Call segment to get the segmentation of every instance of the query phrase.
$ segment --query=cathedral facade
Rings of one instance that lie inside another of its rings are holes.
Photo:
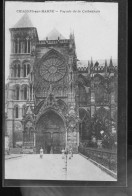
[[[44,149],[45,153],[61,153],[61,150],[67,146],[69,149],[71,146],[76,154],[78,150],[79,143],[85,141],[89,141],[91,130],[92,118],[96,115],[109,122],[109,130],[116,129],[117,120],[117,79],[118,77],[117,62],[111,59],[102,61],[79,61],[77,58],[74,34],[70,34],[69,39],[64,38],[55,28],[42,40],[39,40],[37,29],[32,24],[27,14],[25,14],[12,29],[10,27],[11,43],[11,49],[9,69],[10,73],[8,81],[5,91],[6,107],[6,124],[7,128],[6,133],[9,137],[10,148],[14,148],[20,146],[24,149],[30,149],[34,152],[38,153],[41,147]]]

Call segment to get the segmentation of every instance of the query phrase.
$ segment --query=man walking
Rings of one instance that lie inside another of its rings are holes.
[[[43,150],[41,146],[40,153],[40,158],[43,158]]]

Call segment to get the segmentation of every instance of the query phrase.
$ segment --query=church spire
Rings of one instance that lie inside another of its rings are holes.
[[[93,67],[93,60],[91,56],[91,70]]]
[[[105,63],[104,70],[106,76],[107,74],[107,60],[105,58]]]
[[[26,13],[21,17],[23,18],[19,18],[21,19],[15,24],[13,28],[33,28],[34,27],[27,13]]]
[[[90,71],[91,67],[89,60],[88,63],[88,75],[90,75],[91,69]]]
[[[111,55],[109,67],[113,67],[113,64],[112,57]]]

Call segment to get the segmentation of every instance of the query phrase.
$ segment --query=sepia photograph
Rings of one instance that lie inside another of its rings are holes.
[[[5,124],[4,129],[4,180],[27,180],[84,181],[117,182],[118,168],[117,162],[118,152],[118,65],[118,3],[106,2],[86,2],[80,1],[66,2],[35,2],[5,1],[5,103],[4,120]]]

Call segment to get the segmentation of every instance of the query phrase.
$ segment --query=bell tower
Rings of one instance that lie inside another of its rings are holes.
[[[34,105],[34,92],[33,87],[34,83],[33,78],[33,67],[35,55],[35,52],[36,44],[38,40],[37,30],[33,25],[28,15],[24,14],[20,20],[13,27],[9,29],[10,33],[11,43],[11,51],[10,55],[9,72],[9,76],[8,95],[7,99],[8,103],[8,109],[7,114],[8,112],[7,121],[7,130],[10,136],[10,146],[13,147],[17,147],[17,143],[23,143],[23,130],[22,121],[26,106],[27,107],[27,102],[31,102],[32,106]]]

